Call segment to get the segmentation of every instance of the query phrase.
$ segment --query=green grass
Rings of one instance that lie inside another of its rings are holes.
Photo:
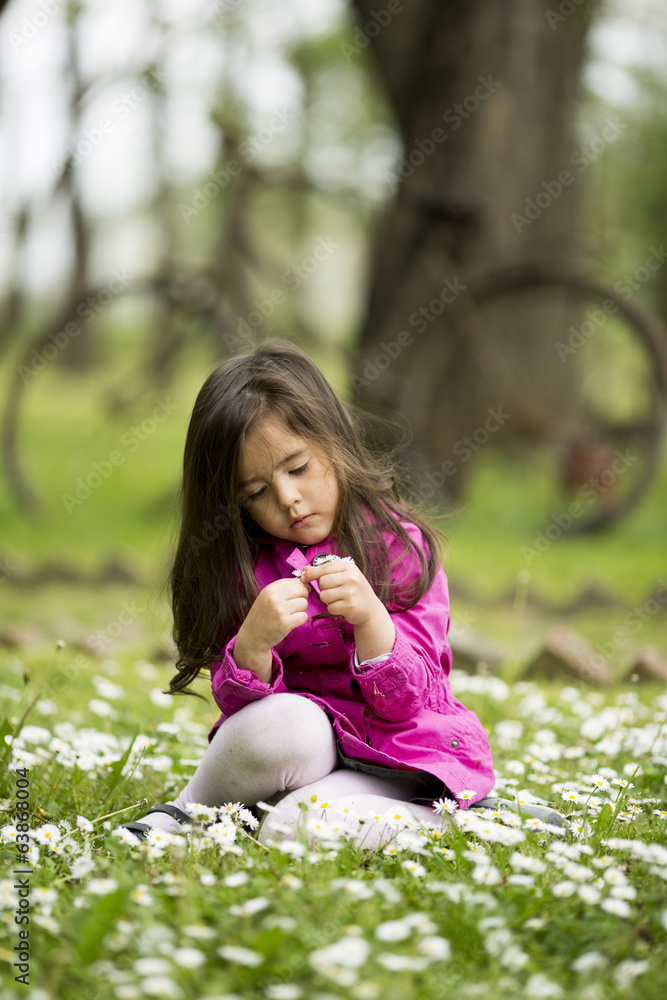
[[[169,798],[186,779],[201,754],[209,721],[202,704],[180,700],[167,707],[152,703],[149,692],[161,686],[159,669],[129,656],[104,661],[58,688],[52,681],[66,664],[63,650],[15,747],[14,770],[3,768],[0,859],[7,879],[1,885],[0,962],[4,963],[2,1000],[31,995],[13,981],[11,965],[20,927],[13,920],[18,901],[12,890],[17,853],[10,826],[15,819],[16,781],[28,760],[30,826],[38,843],[50,829],[56,846],[41,842],[30,880],[30,985],[46,998],[112,1000],[156,996],[195,997],[366,997],[565,996],[585,1000],[594,997],[652,999],[659,995],[667,953],[664,832],[667,816],[653,813],[665,805],[665,696],[656,690],[605,695],[557,686],[483,684],[473,696],[468,677],[454,676],[453,689],[479,713],[490,733],[500,785],[508,794],[526,788],[581,821],[593,772],[624,776],[639,767],[631,788],[611,787],[588,812],[584,836],[569,831],[563,842],[542,831],[519,830],[517,844],[494,842],[484,830],[463,832],[436,822],[412,845],[400,847],[387,827],[385,849],[365,851],[345,841],[262,847],[239,825],[233,854],[214,843],[178,841],[161,849],[127,846],[111,833],[116,822],[142,813],[141,802]],[[43,667],[24,688],[22,664],[14,657],[3,672],[0,711],[16,722],[27,706]],[[565,805],[556,791],[566,785],[579,791],[582,802]],[[331,944],[345,951],[341,964],[322,963]],[[254,965],[245,965],[243,953],[219,952],[221,946],[248,948]],[[139,732],[153,743],[141,752],[131,742]],[[586,973],[572,968],[576,960],[599,962]],[[522,881],[514,878],[537,861],[539,870]],[[92,831],[78,829],[77,815],[92,821]],[[99,691],[100,678],[119,688]],[[611,895],[615,883],[622,886],[622,900]],[[397,941],[386,938],[399,921]],[[351,966],[355,948],[364,960]]]
[[[0,519],[3,526],[1,554],[20,569],[34,568],[59,559],[92,572],[109,559],[124,558],[145,581],[155,579],[156,569],[167,565],[175,525],[173,514],[187,424],[195,395],[211,365],[204,359],[184,366],[172,389],[149,391],[136,406],[118,414],[110,402],[128,380],[115,366],[96,370],[84,380],[52,367],[34,377],[26,395],[21,433],[21,459],[27,479],[43,502],[40,516],[28,519],[9,498],[4,478],[0,486]],[[667,498],[667,455],[659,477],[641,506],[611,532],[592,536],[573,536],[566,532],[542,554],[532,555],[537,530],[562,510],[562,499],[545,497],[536,468],[507,466],[491,445],[473,463],[465,510],[442,524],[449,543],[446,566],[451,576],[473,588],[482,597],[499,596],[515,585],[518,572],[529,570],[534,592],[553,599],[570,599],[584,586],[594,584],[629,604],[646,598],[663,574],[667,527],[664,511]],[[168,401],[173,410],[162,422],[150,424],[158,400]],[[79,483],[97,475],[99,479],[87,495]],[[342,386],[342,372],[328,359],[335,384]],[[119,465],[109,463],[113,452]]]
[[[626,617],[643,604],[665,577],[667,470],[632,518],[597,538],[565,536],[528,565],[522,547],[534,545],[536,492],[530,474],[510,476],[492,449],[484,452],[472,470],[469,506],[444,524],[453,613],[475,631],[502,643],[507,653],[500,680],[456,676],[452,685],[489,731],[501,785],[529,790],[562,808],[558,788],[569,782],[582,793],[591,774],[608,767],[623,779],[625,765],[641,762],[642,770],[618,802],[588,812],[592,829],[582,839],[573,831],[565,838],[578,863],[591,868],[571,895],[554,896],[554,886],[567,879],[552,839],[526,829],[526,840],[512,847],[448,827],[440,837],[426,833],[423,852],[368,852],[342,842],[308,857],[263,848],[238,831],[239,855],[218,847],[173,844],[157,857],[120,843],[106,814],[123,809],[122,818],[142,815],[140,803],[171,797],[190,775],[217,714],[210,698],[207,703],[181,698],[165,705],[152,692],[166,688],[172,670],[166,593],[162,590],[175,523],[172,515],[190,409],[208,362],[191,362],[168,393],[150,393],[133,410],[114,416],[105,405],[127,372],[109,369],[82,380],[53,369],[40,374],[26,397],[21,456],[44,505],[35,519],[18,512],[1,484],[0,716],[11,733],[36,694],[58,639],[65,640],[14,751],[36,754],[29,776],[31,829],[55,823],[64,842],[57,852],[44,845],[32,876],[31,986],[43,990],[33,1000],[134,1000],[135,997],[339,998],[555,997],[575,1000],[651,999],[662,994],[666,859],[658,852],[665,842],[665,699],[653,686],[604,692],[556,684],[526,685],[519,678],[526,662],[554,623],[567,622],[593,643],[609,643],[620,629],[628,641],[617,646],[610,665],[620,678],[642,645],[653,644],[667,654],[663,607],[634,632]],[[0,1000],[17,1000],[31,993],[14,983],[10,960],[20,926],[14,922],[15,898],[6,884],[1,892],[0,961],[4,964]],[[611,891],[608,882],[595,903],[578,894],[579,885],[593,886],[601,870],[593,862],[608,855],[620,881],[630,885],[629,915],[619,916],[600,908]],[[355,946],[366,958],[360,967],[317,970],[312,954],[339,941],[366,941]],[[69,514],[61,498],[118,450],[124,460]],[[69,565],[92,581],[26,584],[50,564]],[[140,582],[97,586],[92,582],[107,561],[121,560]],[[158,398],[169,397],[174,413],[139,442],[131,429],[150,417]],[[511,857],[517,850],[544,863],[531,886],[517,884]],[[0,827],[12,823],[16,772],[3,765]],[[587,587],[597,587],[619,603],[603,608],[564,609]],[[382,941],[375,928],[393,919],[414,921],[403,940]],[[424,963],[423,937],[446,938],[451,956]],[[250,948],[259,964],[247,967],[217,952],[225,944]],[[10,880],[17,851],[5,834],[0,861]],[[601,953],[600,965],[578,973],[571,963],[590,950]],[[246,917],[228,909],[247,900],[266,899],[265,907]],[[497,873],[489,886],[476,873],[475,857],[484,857]],[[97,896],[94,879],[113,879],[117,885]],[[153,742],[122,760],[135,737]],[[402,956],[405,969],[387,968],[386,953]],[[77,816],[93,821],[93,832],[79,831]],[[414,875],[401,862],[417,861],[425,873]],[[609,846],[610,836],[641,844]],[[105,755],[87,755],[105,739]],[[572,809],[572,819],[582,815],[583,803]]]

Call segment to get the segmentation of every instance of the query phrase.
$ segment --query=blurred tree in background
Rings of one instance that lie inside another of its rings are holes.
[[[26,477],[19,448],[23,395],[42,391],[50,365],[82,374],[105,372],[99,403],[109,415],[138,413],[188,365],[205,366],[269,334],[293,337],[327,367],[339,388],[370,408],[396,410],[439,461],[464,431],[480,424],[490,402],[470,359],[448,336],[445,320],[427,321],[440,336],[434,366],[446,372],[436,410],[402,360],[380,378],[367,378],[382,344],[394,341],[410,316],[443,287],[442,276],[457,272],[462,246],[442,236],[439,211],[474,219],[476,239],[464,248],[473,266],[528,258],[545,249],[570,257],[582,242],[613,277],[636,265],[663,231],[665,123],[660,53],[644,65],[624,66],[620,117],[632,121],[585,175],[527,228],[513,221],[585,140],[595,137],[619,104],[604,88],[613,76],[614,45],[631,24],[637,53],[648,34],[664,46],[667,29],[658,6],[513,0],[506,4],[421,0],[375,5],[364,0],[279,4],[265,0],[201,0],[185,9],[156,0],[115,5],[113,15],[100,0],[58,5],[53,15],[15,0],[2,13],[3,288],[0,346],[4,360],[3,464],[14,500],[26,511],[36,509],[39,484]],[[565,368],[552,365],[528,330],[516,360],[530,370],[543,408],[515,417],[510,433],[540,436],[573,402]],[[645,290],[665,313],[664,281],[658,274]]]
[[[361,403],[398,410],[407,418],[434,462],[443,463],[466,433],[483,425],[490,406],[504,406],[512,415],[510,435],[545,442],[573,403],[573,379],[563,365],[553,366],[553,343],[527,321],[512,349],[511,367],[529,372],[534,396],[504,380],[500,367],[474,349],[467,331],[459,337],[446,309],[468,288],[462,260],[465,251],[469,269],[528,259],[543,250],[557,248],[563,257],[571,255],[577,214],[577,186],[561,185],[556,179],[576,147],[574,125],[585,42],[595,4],[570,5],[564,15],[548,1],[470,4],[453,0],[408,5],[375,32],[378,15],[368,0],[355,1],[376,60],[378,73],[391,104],[403,148],[396,174],[398,191],[383,220],[375,246],[369,306],[360,339],[362,358],[375,355],[405,327],[418,341],[426,341],[422,370],[411,380],[402,365],[380,378],[363,379],[363,367],[358,365]],[[526,206],[554,193],[555,206],[532,213]],[[425,368],[440,373],[432,390]],[[454,487],[462,467],[459,463],[449,481]],[[472,229],[476,241],[465,245]],[[465,224],[457,237],[457,220]]]

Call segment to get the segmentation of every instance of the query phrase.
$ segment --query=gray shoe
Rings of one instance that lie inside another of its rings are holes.
[[[564,817],[553,809],[530,802],[523,802],[519,803],[509,800],[490,796],[474,803],[472,809],[487,809],[494,811],[508,809],[535,817],[552,826],[563,828],[567,825]]]

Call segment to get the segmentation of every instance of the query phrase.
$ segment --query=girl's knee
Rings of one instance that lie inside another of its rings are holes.
[[[334,730],[326,714],[314,703],[305,698],[287,693],[278,693],[251,704],[232,717],[236,723],[230,749],[232,756],[240,756],[247,765],[261,768],[281,766],[281,762],[289,765],[290,771],[311,764],[324,773],[332,770],[336,762],[336,742]]]

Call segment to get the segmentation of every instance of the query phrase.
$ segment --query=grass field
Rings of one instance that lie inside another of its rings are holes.
[[[452,676],[457,697],[478,713],[489,733],[502,794],[548,801],[569,816],[565,838],[509,815],[440,817],[425,829],[384,820],[386,848],[367,852],[338,836],[343,818],[310,802],[309,810],[325,827],[318,843],[282,841],[264,849],[233,808],[212,828],[138,847],[113,834],[118,821],[141,814],[141,802],[167,799],[188,779],[206,744],[206,733],[216,714],[213,704],[162,695],[170,675],[168,602],[162,588],[173,532],[173,505],[189,411],[207,364],[186,370],[173,390],[144,400],[132,413],[110,418],[100,408],[113,383],[112,372],[82,384],[54,370],[28,397],[22,439],[26,472],[44,500],[40,519],[28,520],[0,493],[2,584],[0,715],[2,727],[0,924],[1,1000],[177,998],[340,998],[559,997],[592,1000],[661,997],[667,956],[667,735],[667,698],[660,687],[619,684],[610,690],[521,681],[521,671],[553,623],[566,621],[592,643],[611,648],[610,665],[619,681],[642,645],[653,644],[667,655],[664,606],[646,612],[638,630],[629,625],[667,577],[666,473],[639,510],[610,535],[562,539],[529,565],[520,550],[531,543],[525,487],[507,479],[491,454],[477,468],[471,504],[446,527],[453,619],[502,645],[507,656],[499,677]],[[136,581],[94,582],[110,560],[131,570]],[[17,951],[29,943],[29,987],[15,980]],[[77,503],[64,500],[98,468],[101,482]],[[29,848],[25,861],[17,846],[24,802],[28,804]],[[29,884],[30,924],[15,922],[22,906],[18,878]],[[611,601],[598,607],[580,598],[592,586]],[[65,584],[53,569],[74,568],[80,581]],[[45,683],[20,732],[16,732],[43,679]]]

